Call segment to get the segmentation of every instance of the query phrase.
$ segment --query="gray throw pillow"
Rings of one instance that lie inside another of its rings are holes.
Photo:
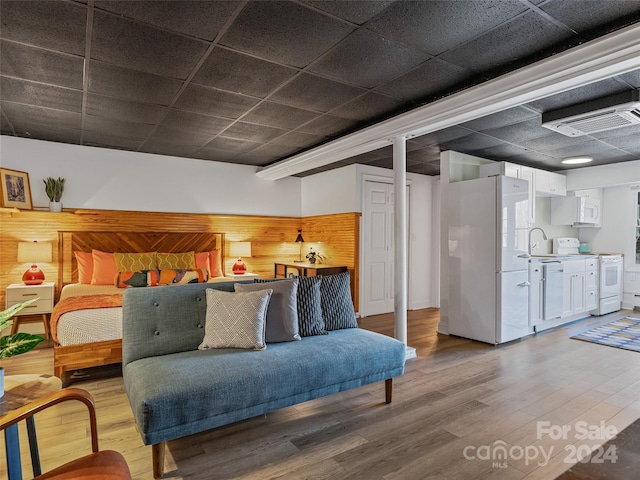
[[[350,288],[350,276],[349,272],[344,272],[336,275],[323,276],[320,286],[322,315],[325,325],[326,330],[330,331],[334,330],[350,328],[358,328]]]
[[[198,349],[232,348],[262,350],[266,349],[265,338],[265,324],[267,309],[272,291],[271,289],[254,292],[240,293],[226,292],[214,289],[206,289],[207,306],[206,310],[205,333],[203,341]]]
[[[298,276],[297,307],[299,329],[300,337],[329,334],[325,328],[322,313],[320,295],[321,276],[308,277]],[[273,282],[278,283],[286,280],[284,279],[265,279],[267,280],[256,279],[255,283],[269,283]]]
[[[297,340],[301,340],[298,324],[297,301],[298,279],[293,278],[277,282],[273,282],[268,284],[261,283],[245,284],[236,283],[234,286],[236,292],[250,292],[271,289],[273,292],[268,307],[266,321],[266,342],[271,343],[284,342]]]

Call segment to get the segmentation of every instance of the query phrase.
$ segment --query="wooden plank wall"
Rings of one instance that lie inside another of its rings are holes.
[[[228,255],[229,241],[250,241],[252,245],[252,257],[244,259],[249,271],[260,274],[264,278],[273,277],[273,264],[277,261],[293,261],[299,257],[299,245],[294,243],[298,229],[308,230],[309,238],[321,244],[320,251],[328,256],[328,263],[338,263],[348,265],[354,278],[358,279],[359,213],[341,214],[302,218],[288,217],[192,214],[99,210],[66,210],[60,214],[46,211],[18,211],[11,209],[0,209],[0,304],[4,306],[5,288],[12,283],[20,283],[22,275],[28,265],[17,263],[17,244],[21,241],[47,241],[53,244],[53,263],[39,265],[49,281],[57,281],[58,231],[144,231],[207,232],[225,232],[226,252],[225,270],[230,272],[235,259]],[[357,298],[354,297],[357,309]]]

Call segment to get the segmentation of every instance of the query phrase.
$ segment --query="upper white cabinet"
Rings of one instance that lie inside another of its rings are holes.
[[[535,169],[536,179],[536,195],[544,197],[559,196],[567,196],[566,180],[566,176],[559,174],[542,170]]]
[[[497,175],[502,175],[510,177],[524,179],[528,181],[528,212],[527,219],[529,224],[532,225],[535,223],[535,207],[536,177],[536,169],[507,162],[493,162],[479,166],[480,177],[487,177]]]

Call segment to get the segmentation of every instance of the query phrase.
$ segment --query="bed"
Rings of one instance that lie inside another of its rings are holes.
[[[52,334],[54,341],[54,374],[61,379],[66,372],[94,367],[122,363],[122,315],[121,300],[123,289],[113,284],[101,284],[79,283],[84,265],[79,265],[76,252],[88,254],[95,250],[99,252],[138,253],[148,252],[181,253],[193,251],[197,253],[217,252],[220,270],[208,279],[209,282],[224,281],[224,249],[224,234],[204,232],[129,232],[59,231],[58,236],[58,303],[51,320]]]

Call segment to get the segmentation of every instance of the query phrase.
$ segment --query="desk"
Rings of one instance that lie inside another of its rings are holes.
[[[348,266],[322,264],[318,264],[291,262],[284,262],[280,263],[276,262],[274,265],[274,278],[285,278],[292,275],[292,269],[297,271],[297,275],[303,276],[330,275],[337,274],[348,271]]]
[[[5,377],[5,395],[0,401],[0,416],[3,416],[9,412],[45,395],[61,389],[61,379],[52,375],[30,375],[14,375]],[[18,427],[17,423],[6,428],[4,432],[8,476],[9,480],[22,480],[22,474]],[[33,473],[33,477],[41,474],[34,417],[28,417],[26,421],[29,440]]]

